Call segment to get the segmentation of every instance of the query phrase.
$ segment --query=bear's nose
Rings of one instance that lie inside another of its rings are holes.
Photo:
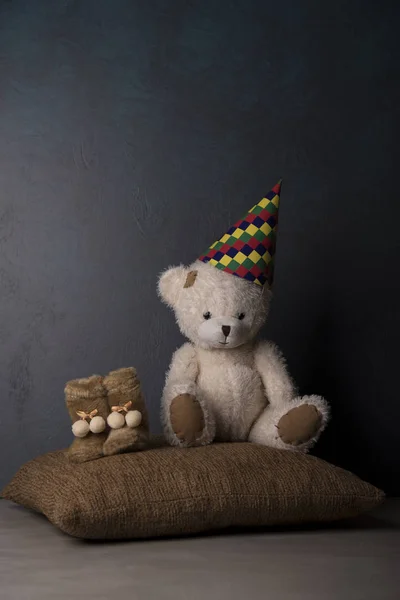
[[[228,337],[231,330],[231,327],[229,326],[223,325],[222,327],[222,331],[225,337]]]

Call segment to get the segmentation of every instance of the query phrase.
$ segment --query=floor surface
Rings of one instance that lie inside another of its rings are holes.
[[[235,533],[180,539],[152,541],[105,543],[79,541],[62,534],[42,517],[2,500],[0,506],[0,600],[65,600],[75,598],[103,600],[256,600],[260,599],[277,600],[400,600],[400,500],[389,501],[369,516],[321,529]]]

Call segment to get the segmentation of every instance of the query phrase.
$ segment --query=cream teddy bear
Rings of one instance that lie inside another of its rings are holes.
[[[162,415],[166,437],[170,444],[184,447],[210,444],[214,441],[225,442],[247,441],[282,449],[288,449],[306,452],[316,441],[327,424],[329,413],[328,403],[321,397],[316,395],[300,397],[289,375],[282,355],[273,343],[255,339],[266,319],[271,297],[272,268],[275,245],[280,188],[280,182],[199,259],[188,267],[180,266],[170,268],[159,277],[159,291],[161,298],[174,310],[181,332],[190,340],[175,352],[166,380],[162,401]]]

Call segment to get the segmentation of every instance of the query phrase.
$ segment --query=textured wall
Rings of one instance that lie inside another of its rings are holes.
[[[172,316],[156,297],[156,274],[170,263],[191,261],[282,176],[284,181],[274,303],[268,327],[268,334],[280,344],[303,391],[325,394],[333,405],[333,422],[315,452],[392,491],[400,490],[393,477],[400,463],[394,440],[398,439],[400,413],[397,381],[399,301],[398,267],[399,235],[394,212],[398,197],[394,158],[398,146],[399,50],[395,2],[295,0],[233,0],[227,1],[141,0],[0,0],[0,439],[1,483],[26,459],[70,443],[70,425],[63,403],[63,385],[68,379],[131,364],[138,367],[148,399],[154,429],[158,428],[158,407],[163,378],[172,352],[181,340]]]

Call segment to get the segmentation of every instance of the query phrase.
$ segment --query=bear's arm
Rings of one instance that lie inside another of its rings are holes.
[[[266,395],[271,406],[277,406],[293,399],[297,394],[296,388],[287,370],[285,359],[275,344],[267,341],[262,341],[257,346],[255,350],[255,365],[261,377],[265,389]]]
[[[176,396],[182,394],[186,394],[196,395],[196,382],[199,371],[196,351],[193,345],[189,343],[186,343],[174,353],[169,370],[166,377],[166,381],[164,391],[164,398],[172,399]]]

